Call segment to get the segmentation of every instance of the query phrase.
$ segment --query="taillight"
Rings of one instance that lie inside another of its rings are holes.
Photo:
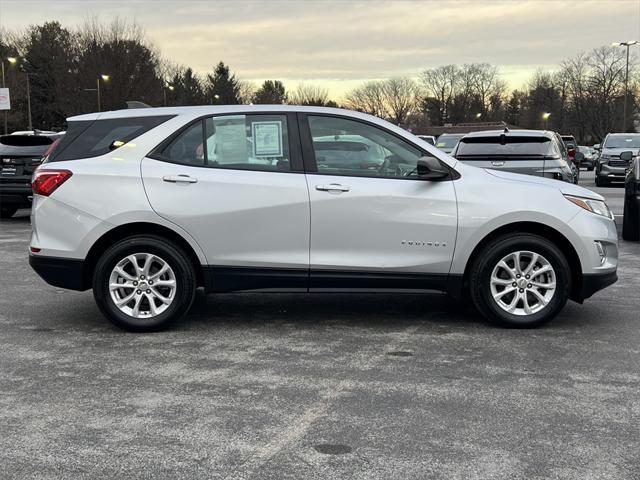
[[[49,196],[61,185],[69,178],[72,176],[72,172],[68,170],[56,170],[38,169],[34,174],[32,180],[32,189],[34,194],[45,196]]]

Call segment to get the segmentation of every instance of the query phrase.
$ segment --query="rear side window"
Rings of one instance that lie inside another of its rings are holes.
[[[246,170],[277,171],[291,171],[289,145],[289,135],[286,115],[273,114],[261,114],[249,115],[239,114],[210,117],[197,121],[184,130],[166,146],[159,151],[159,159],[183,164],[206,167]]]
[[[501,136],[466,137],[460,140],[457,149],[456,157],[477,156],[477,157],[496,156],[529,156],[542,157],[548,154],[550,147],[550,138],[541,136],[537,137],[528,137],[500,135]]]
[[[160,116],[130,117],[103,120],[70,122],[66,134],[56,149],[53,156],[49,158],[48,162],[72,160],[95,157],[103,155],[116,148],[113,144],[117,142],[127,143],[173,117],[172,115]]]

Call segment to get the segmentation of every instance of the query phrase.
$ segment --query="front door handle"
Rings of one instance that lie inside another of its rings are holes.
[[[191,177],[187,175],[171,175],[169,176],[163,176],[163,180],[164,182],[173,183],[197,183],[197,178]]]
[[[503,161],[493,161],[491,162],[493,166],[502,166],[506,163]]]
[[[351,190],[348,186],[344,186],[340,184],[331,183],[333,184],[324,184],[316,185],[316,190],[321,191],[327,191],[331,193],[347,192]]]

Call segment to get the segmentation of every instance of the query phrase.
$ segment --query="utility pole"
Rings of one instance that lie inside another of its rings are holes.
[[[626,68],[625,73],[624,96],[623,109],[622,128],[621,132],[623,133],[626,131],[627,123],[627,108],[628,86],[629,65],[630,47],[638,43],[637,39],[633,41],[621,42],[613,43],[612,46],[622,46],[626,47]]]

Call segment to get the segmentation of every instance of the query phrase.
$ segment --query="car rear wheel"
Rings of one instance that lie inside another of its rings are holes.
[[[636,241],[640,240],[640,198],[626,198],[624,204],[623,221],[622,236],[624,240],[631,241]]]
[[[186,314],[194,299],[196,285],[194,269],[189,259],[181,249],[161,238],[152,236],[135,236],[120,241],[107,250],[98,261],[95,269],[93,281],[93,291],[95,300],[103,314],[112,322],[121,328],[131,331],[143,332],[163,329]]]
[[[18,208],[16,207],[6,207],[4,206],[0,208],[0,218],[5,219],[10,218],[17,212]]]
[[[608,183],[599,176],[596,176],[595,181],[596,186],[601,187],[603,187],[607,185]]]
[[[564,306],[569,296],[571,280],[570,268],[564,255],[554,244],[545,238],[532,234],[519,233],[500,237],[492,242],[478,255],[478,259],[472,267],[470,279],[470,289],[473,302],[487,320],[500,326],[515,328],[532,328],[545,324],[554,318]]]

